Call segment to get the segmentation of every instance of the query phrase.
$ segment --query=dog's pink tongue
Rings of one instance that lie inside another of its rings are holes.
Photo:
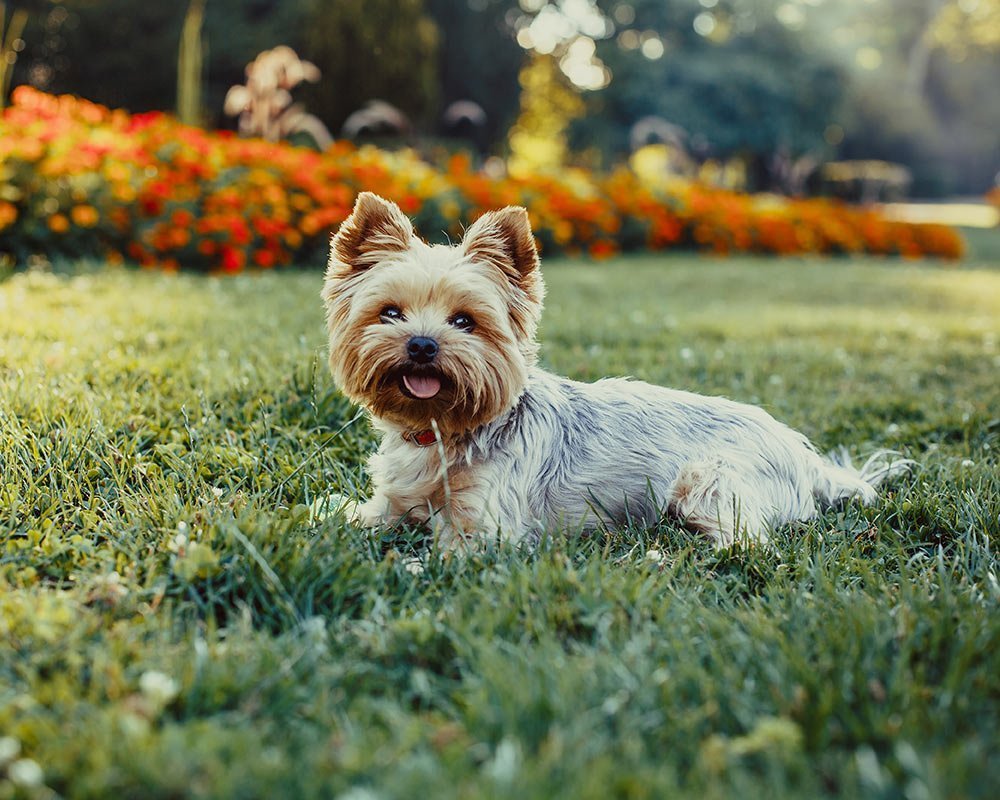
[[[428,399],[433,397],[439,392],[441,385],[440,381],[437,377],[429,376],[404,376],[403,380],[406,387],[415,397],[422,399]]]

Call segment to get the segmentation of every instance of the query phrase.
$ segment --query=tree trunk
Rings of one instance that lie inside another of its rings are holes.
[[[906,91],[913,96],[919,97],[923,95],[929,69],[930,59],[933,49],[930,39],[930,31],[939,14],[947,4],[948,0],[926,0],[926,19],[920,33],[909,50],[907,58]]]

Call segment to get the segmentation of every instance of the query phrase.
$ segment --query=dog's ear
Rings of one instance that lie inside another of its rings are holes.
[[[527,212],[523,207],[509,206],[504,209],[485,213],[470,226],[464,237],[462,245],[464,253],[471,259],[491,263],[501,270],[516,284],[521,285],[531,281],[531,277],[539,269],[539,259]]]
[[[389,254],[407,250],[414,234],[412,224],[395,203],[385,200],[371,192],[362,192],[358,196],[352,213],[342,224],[332,240],[329,264],[329,273],[368,269]]]
[[[463,252],[469,259],[493,265],[507,278],[512,289],[509,300],[509,312],[526,356],[533,364],[536,351],[534,338],[545,292],[538,255],[527,212],[523,207],[510,206],[498,211],[488,212],[478,219],[466,232],[462,245]]]

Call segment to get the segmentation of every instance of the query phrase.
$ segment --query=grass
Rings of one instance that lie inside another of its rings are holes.
[[[362,459],[374,441],[365,421],[335,392],[325,371],[318,271],[218,280],[78,268],[71,277],[20,273],[0,286],[0,797],[518,797],[992,797],[1000,780],[1000,589],[994,544],[1000,531],[1000,272],[876,261],[767,261],[645,257],[604,264],[550,264],[542,357],[552,369],[586,379],[618,373],[761,404],[826,448],[845,443],[858,456],[880,446],[900,449],[920,463],[876,508],[850,507],[778,536],[778,549],[720,554],[676,525],[609,531],[586,540],[551,539],[535,553],[507,550],[415,568],[406,557],[421,545],[419,531],[386,531],[372,541],[334,517],[311,525],[306,507],[319,493],[363,487]]]
[[[967,228],[960,229],[967,246],[967,257],[970,261],[995,265],[1000,263],[1000,226],[992,229],[972,228]]]

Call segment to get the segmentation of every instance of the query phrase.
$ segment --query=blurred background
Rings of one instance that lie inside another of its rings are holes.
[[[993,188],[1000,161],[1000,0],[188,0],[159,3],[136,0],[38,0],[5,3],[4,90],[24,83],[49,93],[67,93],[133,112],[164,109],[211,128],[236,128],[236,117],[223,113],[229,88],[247,83],[245,68],[260,52],[286,44],[318,69],[318,79],[305,78],[294,97],[334,138],[375,139],[382,146],[465,148],[484,164],[492,155],[508,159],[511,172],[564,164],[606,169],[627,160],[648,161],[729,188],[790,194],[841,194],[853,200],[978,197]]]

